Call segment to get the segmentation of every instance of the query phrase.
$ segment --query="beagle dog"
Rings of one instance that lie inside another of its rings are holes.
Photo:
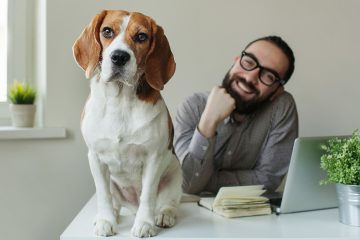
[[[172,123],[168,110],[160,93],[166,83],[174,74],[176,65],[167,39],[162,28],[156,24],[154,20],[140,13],[117,10],[104,10],[93,18],[91,22],[83,31],[74,44],[73,49],[74,56],[78,64],[85,72],[87,78],[93,77],[90,84],[90,95],[86,103],[82,116],[81,130],[88,149],[88,156],[91,172],[95,182],[97,202],[97,213],[94,230],[96,235],[107,236],[116,234],[120,208],[125,207],[137,214],[131,231],[134,236],[141,237],[147,237],[157,235],[158,227],[172,227],[175,223],[176,215],[181,196],[182,174],[180,164],[172,149],[173,128]]]

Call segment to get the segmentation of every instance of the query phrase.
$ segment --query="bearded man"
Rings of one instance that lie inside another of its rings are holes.
[[[175,152],[181,162],[184,176],[183,189],[186,193],[198,194],[205,191],[215,193],[223,186],[253,185],[262,184],[271,192],[276,189],[287,172],[290,160],[293,144],[298,135],[298,116],[295,102],[291,94],[283,90],[284,86],[290,78],[294,70],[295,57],[292,50],[282,38],[277,36],[267,36],[255,40],[248,44],[243,52],[236,57],[233,65],[226,75],[221,86],[214,87],[210,92],[202,93],[196,93],[186,99],[179,108],[174,123],[174,142]]]

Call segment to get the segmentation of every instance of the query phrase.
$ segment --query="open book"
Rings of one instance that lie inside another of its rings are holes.
[[[201,198],[198,204],[222,216],[229,218],[247,216],[260,215],[271,214],[271,209],[268,198],[261,196],[266,190],[263,189],[263,185],[253,185],[251,186],[246,186],[224,187],[220,188],[219,192],[217,193],[216,197],[205,197]]]

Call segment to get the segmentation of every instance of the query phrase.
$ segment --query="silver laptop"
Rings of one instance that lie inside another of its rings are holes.
[[[320,168],[320,159],[324,151],[321,147],[322,144],[326,144],[329,139],[334,137],[300,137],[295,140],[290,163],[284,190],[280,205],[273,208],[277,214],[298,212],[305,211],[332,208],[337,207],[337,202],[335,188],[335,184],[325,185],[321,185],[318,183],[326,177],[326,172]]]

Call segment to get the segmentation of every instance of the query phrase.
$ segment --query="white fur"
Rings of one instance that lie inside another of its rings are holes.
[[[85,113],[82,124],[82,132],[89,150],[88,155],[91,171],[95,182],[98,212],[95,222],[95,234],[105,236],[116,234],[117,219],[120,208],[124,206],[137,213],[132,230],[133,235],[140,237],[155,236],[158,230],[156,225],[165,226],[171,226],[175,224],[176,210],[180,201],[182,177],[179,162],[168,147],[169,140],[168,121],[168,115],[166,105],[162,99],[158,100],[155,104],[146,102],[139,99],[135,92],[137,69],[134,53],[122,39],[129,19],[123,21],[122,31],[104,51],[99,81],[95,76],[91,81],[91,93],[85,108]],[[124,73],[120,78],[110,80],[114,70],[108,56],[116,49],[124,50],[130,53],[131,59],[125,66]],[[131,193],[131,190],[139,194],[139,206],[130,203],[119,193],[118,188]],[[158,193],[158,189],[160,178],[167,176],[167,186]]]
[[[102,80],[107,82],[110,81],[114,74],[113,67],[110,57],[111,54],[114,50],[119,49],[126,51],[130,54],[130,60],[127,64],[126,69],[126,73],[123,74],[121,78],[121,82],[129,86],[134,86],[135,75],[137,71],[136,59],[133,52],[125,42],[124,39],[127,27],[130,20],[130,16],[125,16],[122,23],[120,27],[120,33],[112,42],[103,52],[103,57],[102,55],[103,60],[101,64],[101,71],[100,75]]]

